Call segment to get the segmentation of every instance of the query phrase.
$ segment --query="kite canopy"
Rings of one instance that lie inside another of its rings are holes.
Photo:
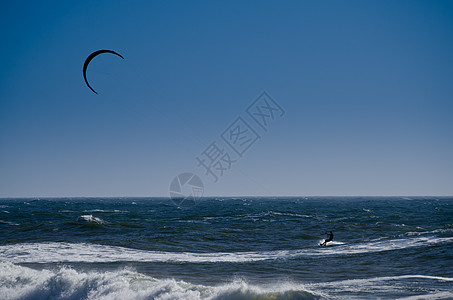
[[[103,49],[104,50],[98,50],[90,54],[86,59],[83,66],[83,76],[86,83],[89,88],[96,94],[98,93],[92,88],[88,82],[86,75],[86,71],[88,66],[92,59],[96,57],[97,55],[105,53],[110,53],[118,56],[124,59],[124,57],[116,52],[111,50],[107,50]]]

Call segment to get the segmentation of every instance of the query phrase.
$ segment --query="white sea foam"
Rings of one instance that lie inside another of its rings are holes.
[[[340,291],[342,294],[353,295],[362,295],[358,299],[369,298],[380,298],[379,294],[384,298],[398,298],[399,294],[405,298],[408,292],[413,291],[417,293],[421,293],[420,285],[420,281],[427,280],[436,281],[437,286],[436,290],[423,289],[423,295],[413,296],[403,299],[445,299],[452,295],[450,286],[453,278],[448,277],[421,275],[403,275],[399,276],[388,276],[358,279],[354,279],[338,281],[317,283],[308,284],[307,286],[315,290],[319,289],[331,294],[334,294]],[[424,286],[432,284],[427,282]],[[365,294],[369,295],[366,298]]]
[[[14,226],[20,226],[20,224],[11,222],[9,221],[0,220],[0,224],[6,224]]]
[[[330,285],[364,285],[368,283],[373,283],[387,281],[395,281],[409,279],[421,279],[441,281],[449,282],[453,282],[453,278],[449,277],[438,276],[420,275],[401,275],[399,276],[387,276],[377,277],[362,279],[353,279],[334,282],[328,283],[322,283],[321,285],[325,286]]]
[[[237,279],[218,285],[209,285],[195,284],[170,278],[159,279],[139,273],[131,269],[126,268],[113,271],[81,271],[66,267],[38,270],[3,262],[0,266],[0,294],[2,300],[55,299],[97,299],[102,300],[153,299],[160,300],[175,299],[193,300],[266,299],[332,299],[339,295],[349,294],[348,298],[353,298],[357,295],[379,298],[378,295],[393,295],[396,299],[398,295],[412,299],[444,299],[452,296],[450,285],[446,283],[442,286],[443,282],[451,282],[453,278],[435,276],[415,275],[392,276],[317,283],[300,283],[288,281],[270,283],[252,284],[243,279]],[[418,280],[432,280],[437,281],[437,289],[432,291],[424,290],[423,295],[407,296],[407,286],[416,285]]]
[[[342,245],[346,244],[344,242],[334,241],[329,241],[331,242],[327,242],[326,245],[327,246],[335,246]],[[318,243],[319,245],[323,243],[325,240],[323,239],[321,240],[319,240]]]
[[[287,216],[303,218],[309,218],[313,217],[313,216],[302,214],[286,212],[270,211],[266,214],[270,215],[274,215]]]
[[[39,271],[9,263],[0,263],[0,294],[4,300],[28,299],[86,299],[107,300],[148,299],[165,300],[173,299],[196,300],[201,299],[212,300],[245,299],[312,299],[327,298],[325,294],[313,291],[300,284],[289,283],[265,285],[252,285],[243,280],[235,280],[229,283],[215,286],[196,285],[184,281],[172,279],[158,279],[138,273],[129,269],[124,269],[116,271],[102,272],[95,271],[83,272],[66,267],[53,270],[43,270]]]
[[[407,236],[416,236],[430,234],[445,233],[452,232],[453,230],[452,228],[448,228],[446,229],[438,229],[430,231],[425,231],[407,232],[403,234],[400,235],[400,237]],[[421,228],[416,228],[419,229]]]
[[[324,257],[328,255],[350,255],[377,252],[397,250],[413,247],[422,247],[442,243],[453,243],[453,238],[417,237],[415,238],[397,239],[354,244],[342,244],[330,247],[316,247],[308,249],[247,252],[217,252],[205,253],[152,251],[113,246],[83,243],[59,243],[55,242],[45,243],[30,243],[12,244],[0,246],[0,261],[9,261],[15,263],[42,263],[65,262],[86,262],[90,263],[97,262],[179,262],[202,263],[211,262],[240,263],[256,261],[310,257]]]
[[[91,215],[83,215],[79,216],[78,220],[84,221],[88,223],[97,224],[106,224],[107,222],[98,217],[94,217],[94,216],[90,214]]]
[[[95,212],[106,213],[126,213],[130,211],[127,211],[115,209],[106,210],[102,209],[92,209],[90,210],[85,210],[82,212],[91,213]]]
[[[425,295],[412,296],[400,298],[397,299],[401,300],[423,300],[428,299],[432,300],[439,299],[453,299],[453,292],[449,291],[441,291],[443,292],[438,292],[429,294],[429,298]]]

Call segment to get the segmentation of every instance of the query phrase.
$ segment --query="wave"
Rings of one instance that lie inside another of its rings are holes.
[[[386,276],[378,277],[363,279],[352,279],[333,282],[324,283],[316,284],[312,284],[312,286],[321,285],[324,287],[326,286],[353,285],[366,285],[372,283],[388,281],[396,281],[408,279],[413,279],[432,280],[448,282],[453,282],[453,278],[449,277],[436,276],[424,275],[400,275],[398,276]]]
[[[400,237],[407,236],[416,236],[430,234],[447,233],[453,232],[453,230],[452,228],[448,228],[446,229],[438,229],[430,231],[411,231],[400,235]]]
[[[85,210],[82,212],[93,212],[110,213],[128,213],[129,211],[114,209],[93,209],[89,210]]]
[[[402,299],[449,299],[453,297],[453,292],[451,289],[451,282],[453,282],[453,278],[449,277],[422,275],[411,275],[388,276],[358,279],[354,279],[326,282],[308,284],[307,287],[313,290],[321,290],[328,294],[355,295],[360,299],[379,299],[383,298]],[[437,287],[434,290],[433,285]]]
[[[20,226],[20,224],[8,221],[0,220],[0,224],[5,224],[13,226]]]
[[[82,215],[78,217],[78,220],[81,221],[91,224],[95,224],[100,225],[107,224],[107,222],[98,217],[94,217],[94,216],[90,214],[91,215]]]
[[[197,299],[214,300],[241,299],[314,299],[327,298],[325,294],[313,291],[300,284],[292,284],[252,285],[243,280],[235,280],[229,283],[215,286],[196,285],[181,280],[169,279],[158,279],[138,273],[130,269],[124,269],[116,271],[100,272],[95,271],[87,272],[77,271],[67,267],[63,267],[53,270],[35,270],[25,267],[14,265],[10,263],[0,263],[0,294],[5,300],[28,299],[94,299],[98,300],[129,299],[154,299],[158,300],[171,299],[199,300]]]
[[[231,221],[251,221],[249,220],[255,221],[262,220],[260,221],[267,220],[275,220],[274,217],[283,218],[293,219],[300,218],[304,219],[307,218],[317,218],[320,216],[312,215],[301,214],[290,212],[282,212],[269,210],[264,212],[257,213],[239,214],[224,216],[207,216],[202,218],[208,222]],[[279,220],[282,221],[282,219]]]
[[[43,263],[66,262],[85,262],[89,263],[100,262],[165,262],[214,263],[241,263],[267,260],[288,259],[298,259],[308,257],[312,258],[330,256],[351,255],[387,251],[399,250],[414,247],[425,247],[437,244],[453,242],[453,238],[418,237],[416,238],[398,239],[352,244],[337,242],[337,245],[326,247],[315,246],[311,248],[296,250],[259,251],[255,252],[216,252],[206,253],[153,251],[106,245],[82,243],[60,243],[56,242],[42,243],[29,243],[13,244],[0,246],[0,260],[16,263]]]
[[[429,231],[423,231],[423,228],[419,227],[415,228],[420,231],[410,231],[396,235],[392,236],[385,236],[370,240],[372,242],[373,242],[392,239],[397,238],[402,238],[414,236],[418,236],[445,234],[449,234],[453,232],[453,228],[442,228]],[[398,226],[403,227],[405,226],[398,225]],[[448,224],[447,227],[449,227]]]
[[[266,299],[294,300],[301,299],[330,299],[348,295],[363,298],[367,296],[375,298],[392,296],[410,296],[406,299],[426,299],[449,298],[453,296],[450,286],[453,278],[421,275],[412,275],[392,276],[363,279],[355,279],[329,282],[309,283],[283,281],[266,284],[251,284],[242,278],[215,285],[196,284],[172,278],[166,278],[160,279],[139,273],[132,269],[128,268],[102,272],[97,270],[87,271],[76,270],[69,267],[62,267],[50,269],[37,270],[8,263],[0,263],[0,294],[4,300],[76,299],[122,300],[133,299],[154,299],[158,300],[175,299],[193,300]],[[423,285],[429,285],[436,280],[436,289],[425,289],[422,296],[418,291],[416,296],[409,294],[407,288],[419,286],[421,280]]]
[[[437,292],[429,294],[429,298],[424,295],[411,296],[407,297],[399,298],[399,300],[421,300],[428,299],[432,300],[437,299],[453,299],[453,292],[447,291],[440,291],[442,292]]]

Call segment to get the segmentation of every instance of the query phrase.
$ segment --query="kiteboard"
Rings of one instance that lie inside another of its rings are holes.
[[[319,246],[324,247],[332,246],[336,246],[345,244],[346,243],[335,241],[330,241],[325,244],[327,245],[323,245],[324,241],[323,239],[321,242],[320,240]]]

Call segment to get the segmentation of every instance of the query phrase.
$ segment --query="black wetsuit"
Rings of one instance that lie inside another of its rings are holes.
[[[328,239],[324,239],[326,240],[322,243],[321,244],[322,247],[324,245],[325,246],[327,242],[329,242],[333,240],[333,233],[331,232],[329,233],[325,233],[329,235],[329,238]]]

